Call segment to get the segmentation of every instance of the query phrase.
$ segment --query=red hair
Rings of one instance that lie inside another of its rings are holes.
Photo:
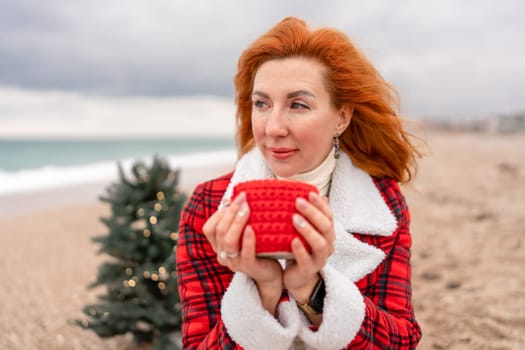
[[[403,128],[402,122],[398,114],[398,100],[396,91],[385,81],[368,60],[354,46],[347,36],[342,32],[327,28],[310,31],[304,21],[290,17],[283,20],[254,42],[241,55],[238,62],[238,70],[234,80],[236,92],[237,116],[237,141],[241,156],[255,146],[251,124],[252,101],[251,97],[254,78],[259,67],[266,61],[291,57],[303,57],[316,59],[326,66],[325,80],[333,103],[337,109],[345,107],[354,112],[349,126],[340,137],[341,149],[352,159],[353,163],[374,177],[389,177],[401,182],[408,182],[412,177],[416,167],[416,157],[420,155]]]

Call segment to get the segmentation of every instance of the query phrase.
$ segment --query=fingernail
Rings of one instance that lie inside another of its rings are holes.
[[[235,204],[240,204],[244,202],[246,198],[246,196],[245,192],[241,192],[235,199],[233,202]]]
[[[319,195],[315,192],[310,192],[309,194],[309,198],[311,201],[315,201],[319,200]]]
[[[228,198],[224,198],[222,202],[222,206],[224,207],[228,207],[230,204],[231,200]]]
[[[248,212],[248,206],[245,201],[244,203],[242,203],[241,207],[237,214],[240,217],[244,217]]]
[[[244,238],[247,239],[252,239],[254,235],[254,232],[251,226],[246,226],[244,233]]]
[[[300,228],[304,228],[306,226],[306,222],[300,215],[296,214],[294,214],[293,219],[293,223]]]
[[[303,198],[302,197],[298,197],[296,200],[296,204],[298,209],[305,209],[307,205],[307,201]]]

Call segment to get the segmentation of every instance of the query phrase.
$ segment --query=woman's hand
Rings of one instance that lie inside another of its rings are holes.
[[[319,272],[325,265],[329,257],[333,254],[334,250],[335,233],[334,229],[332,212],[328,204],[327,198],[322,198],[315,193],[311,192],[308,201],[302,198],[296,199],[296,208],[300,214],[294,214],[293,221],[294,225],[297,230],[311,247],[312,252],[310,254],[299,238],[295,238],[292,242],[292,249],[295,259],[288,261],[284,274],[284,285],[295,300],[302,303],[307,302],[312,292],[320,277]]]
[[[210,217],[203,227],[203,232],[217,254],[218,262],[233,271],[242,272],[251,277],[256,284],[263,304],[268,311],[273,313],[282,293],[283,285],[283,273],[281,265],[276,260],[256,258],[255,235],[253,229],[246,225],[250,212],[245,193],[240,193],[230,205],[219,210]]]
[[[219,261],[225,262],[229,258],[237,258],[240,254],[240,242],[242,231],[248,220],[249,214],[249,208],[246,202],[246,196],[242,192],[233,202],[225,206],[221,209],[215,212],[207,221],[203,227],[203,233],[207,238],[217,255]]]

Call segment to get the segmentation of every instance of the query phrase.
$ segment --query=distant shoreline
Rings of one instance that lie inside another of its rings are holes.
[[[92,181],[85,181],[81,183],[63,184],[55,183],[39,189],[0,194],[0,218],[29,213],[41,210],[86,204],[98,201],[98,197],[104,193],[107,186],[118,180],[116,163],[111,165],[111,175],[104,180]],[[189,194],[197,184],[233,170],[235,159],[235,151],[202,154],[193,158],[173,157],[167,157],[173,170],[180,169],[179,182],[179,190]],[[215,158],[208,158],[211,154],[215,154]]]
[[[155,155],[139,157],[130,157],[120,160],[89,162],[77,165],[53,166],[44,165],[34,169],[23,169],[12,171],[0,170],[0,196],[46,190],[66,186],[75,186],[94,183],[105,183],[118,179],[118,162],[122,165],[124,172],[128,174],[134,163],[140,161],[150,164]],[[190,150],[185,153],[170,155],[159,155],[159,157],[167,161],[171,168],[192,169],[206,168],[226,164],[233,164],[238,154],[234,148],[227,148],[215,151],[211,150],[195,151]]]

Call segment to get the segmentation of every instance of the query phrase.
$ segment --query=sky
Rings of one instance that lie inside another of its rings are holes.
[[[234,128],[233,80],[238,57],[250,43],[284,17],[295,16],[305,19],[312,28],[331,27],[344,31],[400,93],[402,113],[408,118],[437,117],[468,117],[525,111],[525,2],[521,0],[419,0],[319,1],[181,0],[110,0],[106,1],[68,0],[0,0],[0,136],[14,136],[158,133],[232,133]]]

